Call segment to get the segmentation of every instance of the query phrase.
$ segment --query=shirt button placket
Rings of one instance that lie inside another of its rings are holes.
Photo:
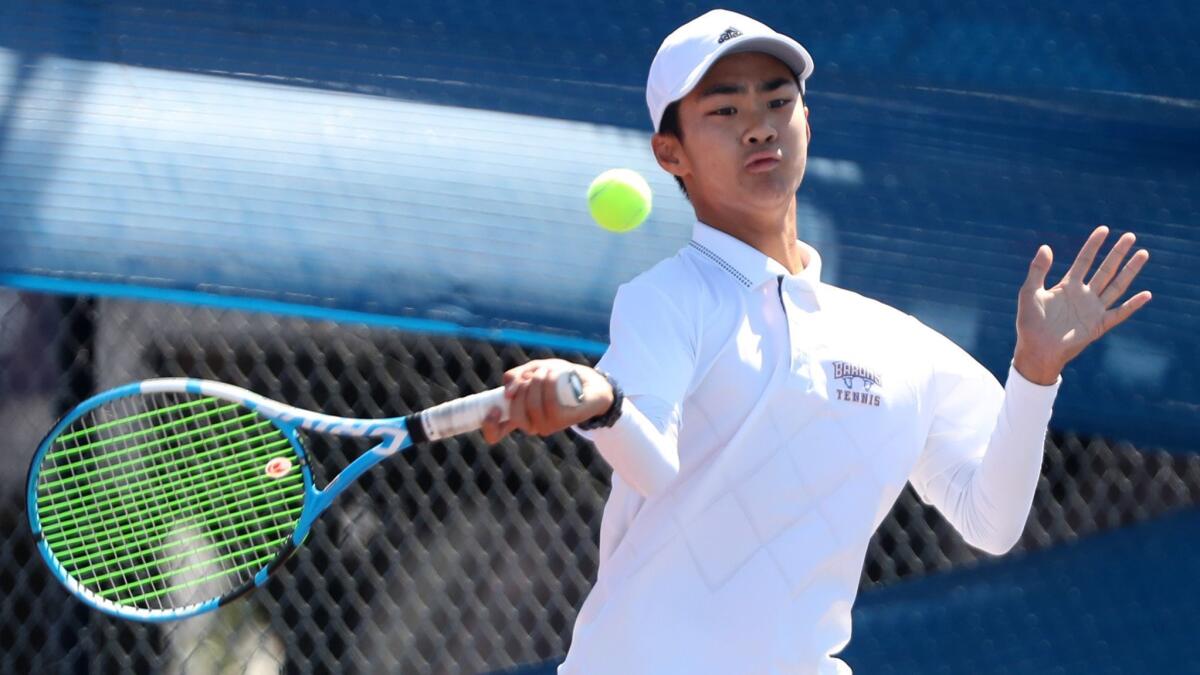
[[[779,276],[779,296],[789,328],[788,335],[791,358],[790,376],[797,384],[801,384],[808,392],[814,388],[812,373],[812,359],[809,347],[812,327],[808,312],[803,311],[794,301],[791,295],[797,290],[785,277]]]

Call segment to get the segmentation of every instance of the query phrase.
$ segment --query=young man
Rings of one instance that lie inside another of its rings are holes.
[[[511,419],[492,418],[484,431],[491,443],[513,429],[544,435],[578,424],[614,469],[612,491],[602,519],[599,576],[576,621],[571,649],[559,673],[613,674],[849,673],[847,665],[834,657],[848,642],[853,601],[869,539],[907,481],[973,545],[996,555],[1011,549],[1023,530],[1039,473],[1046,429],[1064,365],[1086,346],[1150,301],[1145,291],[1115,306],[1149,257],[1140,250],[1122,266],[1135,238],[1125,233],[1090,279],[1087,275],[1108,231],[1096,228],[1060,284],[1044,289],[1052,251],[1039,247],[1018,298],[1016,349],[1005,387],[959,347],[905,313],[820,281],[820,254],[797,238],[796,203],[811,134],[802,96],[814,64],[800,44],[747,17],[718,9],[679,28],[664,41],[650,69],[646,96],[655,130],[652,148],[661,167],[682,181],[697,216],[691,244],[619,289],[612,312],[609,348],[596,371],[556,360],[530,362],[504,375]],[[582,406],[562,408],[554,395],[555,378],[575,368],[585,384]]]

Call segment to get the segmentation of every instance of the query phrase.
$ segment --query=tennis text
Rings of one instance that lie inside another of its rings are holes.
[[[844,401],[877,407],[881,406],[881,398],[878,394],[874,394],[867,392],[849,391],[842,389],[836,389],[837,400]]]

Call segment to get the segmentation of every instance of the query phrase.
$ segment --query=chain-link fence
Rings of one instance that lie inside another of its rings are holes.
[[[497,384],[507,367],[552,354],[542,349],[229,311],[104,299],[58,297],[0,291],[0,459],[0,672],[89,672],[251,673],[328,672],[473,673],[551,658],[566,651],[575,614],[595,574],[600,513],[607,493],[608,469],[588,444],[566,433],[545,439],[516,436],[488,448],[477,434],[413,449],[367,475],[317,523],[306,547],[263,590],[208,616],[158,627],[115,621],[72,600],[45,571],[25,523],[23,478],[33,448],[58,415],[93,392],[131,380],[155,376],[193,376],[227,381],[298,406],[356,417],[394,416]],[[1044,473],[1021,548],[1035,548],[1157,515],[1197,501],[1200,491],[1200,457],[1140,452],[1129,445],[1057,434],[1048,442]],[[869,549],[862,583],[867,587],[968,562],[976,557],[938,516],[907,490],[885,521]],[[352,442],[309,436],[319,485],[364,448]],[[595,355],[558,352],[561,357],[587,364]]]

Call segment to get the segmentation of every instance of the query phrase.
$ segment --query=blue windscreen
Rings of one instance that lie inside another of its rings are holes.
[[[489,327],[499,326],[603,340],[613,291],[623,282],[684,244],[690,232],[691,210],[650,156],[642,84],[657,43],[670,29],[711,6],[707,3],[403,2],[180,3],[147,2],[12,2],[0,7],[0,271],[11,279],[50,278],[199,291]],[[1015,0],[939,9],[927,3],[727,3],[801,39],[817,60],[808,98],[814,135],[809,175],[801,191],[800,235],[822,250],[830,281],[912,312],[956,340],[1000,376],[1012,354],[1016,292],[1038,243],[1054,246],[1056,279],[1096,223],[1136,232],[1153,257],[1138,286],[1156,293],[1150,307],[1076,361],[1066,373],[1054,425],[1191,451],[1200,420],[1200,301],[1193,275],[1200,266],[1200,163],[1198,7],[1180,0],[1098,6],[1074,0],[1052,6]],[[603,233],[589,223],[581,198],[591,176],[614,165],[645,173],[656,191],[656,210],[642,230],[621,237]]]

